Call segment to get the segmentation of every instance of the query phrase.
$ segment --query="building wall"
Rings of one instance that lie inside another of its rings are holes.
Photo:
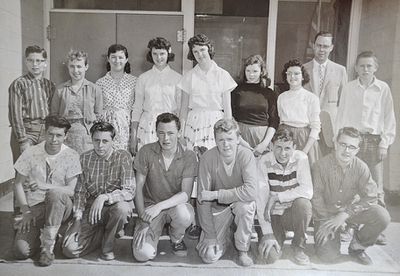
[[[12,158],[9,145],[10,129],[8,119],[8,86],[14,79],[21,75],[22,69],[22,50],[21,27],[21,5],[20,1],[0,0],[0,35],[2,42],[0,45],[0,73],[0,96],[0,177],[0,183],[4,182],[13,177]]]
[[[370,0],[364,0],[362,4],[362,14],[360,31],[359,46],[358,52],[366,50],[371,50],[375,52],[379,60],[379,68],[376,75],[380,79],[388,83],[391,88],[395,107],[396,118],[399,124],[400,114],[400,93],[397,92],[400,90],[400,80],[398,77],[400,73],[400,1],[396,0],[385,0],[383,6],[382,1]],[[400,170],[398,169],[400,165],[400,140],[397,135],[395,142],[390,148],[388,159],[385,162],[385,189],[392,191],[400,191]]]

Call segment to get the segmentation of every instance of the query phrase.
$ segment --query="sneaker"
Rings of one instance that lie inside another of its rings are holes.
[[[182,241],[175,243],[171,242],[171,244],[172,250],[174,254],[180,257],[184,257],[187,256],[187,248],[183,240]]]
[[[189,239],[195,240],[199,239],[201,232],[201,227],[197,225],[193,225],[193,224],[188,228],[187,233],[187,235]]]
[[[294,248],[293,255],[293,259],[296,264],[301,265],[309,265],[310,263],[310,258],[304,252],[303,248],[296,246]]]
[[[365,251],[366,250],[353,250],[349,248],[349,255],[353,258],[359,263],[365,265],[370,265],[372,264],[372,260],[367,254]]]
[[[246,267],[250,266],[254,264],[253,261],[246,251],[239,251],[238,262],[239,265],[242,266]]]
[[[55,258],[55,255],[52,253],[47,252],[49,251],[43,250],[42,250],[40,254],[40,257],[38,262],[39,266],[44,266],[42,267],[49,266],[53,263],[53,262]]]
[[[100,256],[100,258],[106,261],[110,261],[115,259],[115,256],[113,252],[111,251],[112,252],[102,253]]]
[[[375,243],[375,244],[380,245],[386,245],[387,243],[387,239],[386,237],[382,232],[378,237]]]

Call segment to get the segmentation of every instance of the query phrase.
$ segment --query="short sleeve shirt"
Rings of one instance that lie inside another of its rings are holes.
[[[206,73],[197,65],[185,74],[177,86],[189,95],[189,108],[192,109],[198,109],[196,108],[211,110],[223,110],[223,94],[232,90],[238,85],[236,83],[227,71],[218,66],[213,60],[212,62],[212,66]]]
[[[58,186],[66,186],[67,180],[81,173],[81,166],[79,160],[79,155],[76,151],[63,144],[60,152],[54,155],[49,155],[45,149],[45,141],[39,144],[31,147],[24,151],[14,165],[15,170],[22,175],[28,177],[28,181],[24,184],[24,188],[27,200],[29,206],[33,206],[42,202],[45,200],[46,189],[40,187],[44,184]]]
[[[134,162],[134,167],[137,171],[139,173],[147,177],[143,189],[145,207],[165,200],[182,191],[181,186],[183,178],[196,177],[198,167],[195,153],[190,150],[184,150],[178,143],[178,149],[168,169],[166,169],[161,151],[161,147],[157,141],[143,146],[139,151]]]

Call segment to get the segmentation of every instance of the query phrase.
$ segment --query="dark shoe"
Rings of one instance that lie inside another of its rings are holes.
[[[382,232],[378,237],[375,243],[375,244],[380,245],[386,245],[387,243],[387,239],[386,237]]]
[[[106,253],[102,253],[100,256],[100,258],[106,261],[110,261],[115,259],[115,256],[113,252],[108,252]]]
[[[370,265],[372,264],[372,260],[371,259],[364,250],[351,250],[349,247],[349,255],[353,258],[359,263],[365,265]]]
[[[172,250],[174,254],[180,257],[184,257],[187,256],[187,248],[183,240],[182,241],[175,243],[171,242],[171,244]]]
[[[309,265],[310,263],[310,258],[304,252],[303,248],[296,246],[294,248],[293,255],[293,259],[296,264],[301,265]]]
[[[244,251],[239,251],[238,262],[239,265],[242,266],[247,267],[253,265],[254,263],[250,256],[249,257],[248,252]]]
[[[40,254],[40,257],[38,262],[39,266],[44,266],[42,267],[49,266],[53,263],[53,262],[55,258],[54,254],[49,252],[45,250],[42,250]]]
[[[201,227],[197,225],[193,225],[193,224],[188,228],[187,233],[187,235],[189,239],[195,240],[199,239],[201,232]]]

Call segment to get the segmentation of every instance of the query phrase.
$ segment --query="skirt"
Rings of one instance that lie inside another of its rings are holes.
[[[216,144],[215,143],[214,132],[213,128],[215,123],[219,120],[223,118],[224,113],[221,111],[199,110],[189,110],[188,116],[185,127],[184,133],[184,137],[186,141],[188,149],[193,150],[195,146],[203,146],[209,149],[213,148]]]
[[[283,124],[281,124],[278,129],[289,129],[293,133],[294,141],[297,150],[302,150],[305,146],[308,140],[311,129],[308,127],[294,127]],[[319,159],[321,155],[318,141],[316,141],[311,148],[308,153],[308,157],[310,166]]]
[[[149,143],[152,143],[157,141],[158,139],[156,133],[156,119],[158,115],[162,113],[162,112],[158,113],[154,112],[145,112],[147,111],[143,112],[140,118],[137,133],[137,150],[140,150],[141,147]]]
[[[90,125],[87,130],[86,127],[80,122],[73,122],[75,123],[71,123],[71,127],[68,132],[68,134],[64,143],[66,145],[78,152],[80,154],[81,154],[89,150],[93,149],[93,146],[91,136],[89,133]]]
[[[130,139],[130,120],[131,118],[130,114],[131,110],[119,109],[115,109],[109,108],[111,109],[105,109],[103,114],[102,119],[113,125],[116,131],[116,135],[114,139],[114,149],[121,149],[128,150],[128,147]]]
[[[249,143],[249,145],[253,148],[262,142],[264,139],[268,129],[268,126],[263,126],[251,125],[239,122],[237,122],[240,130],[241,135],[244,140]]]

